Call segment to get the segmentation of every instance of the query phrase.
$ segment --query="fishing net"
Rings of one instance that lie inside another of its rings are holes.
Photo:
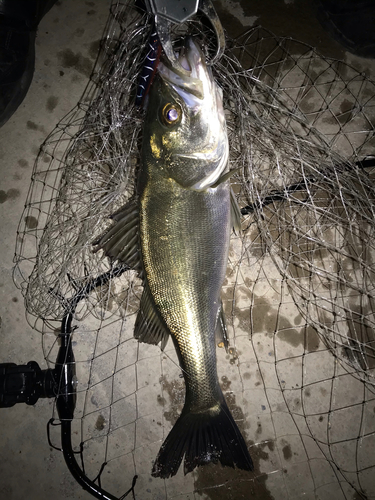
[[[143,114],[134,104],[135,89],[152,29],[151,20],[128,4],[113,3],[96,69],[80,102],[57,126],[43,144],[35,166],[25,209],[18,230],[14,276],[24,295],[28,318],[33,327],[41,332],[45,358],[52,368],[57,357],[59,324],[80,290],[89,290],[75,311],[73,342],[77,374],[77,405],[73,422],[74,446],[80,451],[86,474],[118,497],[128,490],[136,474],[136,498],[249,498],[249,494],[266,498],[375,498],[375,383],[375,319],[374,148],[375,84],[344,63],[320,56],[312,47],[288,38],[279,38],[258,26],[235,40],[228,40],[225,54],[212,70],[223,91],[230,146],[230,169],[237,169],[232,181],[243,215],[242,232],[232,236],[228,270],[222,293],[230,340],[229,352],[218,349],[218,373],[228,405],[246,441],[255,464],[253,473],[207,465],[184,477],[182,470],[168,480],[151,478],[151,468],[161,444],[178,417],[184,403],[184,382],[171,341],[162,353],[158,347],[140,344],[133,339],[133,329],[143,285],[134,271],[110,263],[100,252],[93,253],[92,242],[111,224],[109,217],[133,195],[140,158],[140,142]],[[179,29],[176,39],[185,29],[201,38],[209,58],[214,48],[209,28],[198,19]]]

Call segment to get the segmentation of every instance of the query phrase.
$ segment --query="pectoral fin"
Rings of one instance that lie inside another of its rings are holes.
[[[230,190],[231,212],[231,218],[232,226],[236,232],[241,232],[241,211],[239,207],[234,193],[232,189]],[[237,172],[241,169],[239,168],[230,171],[222,175],[211,187],[214,188],[218,187],[221,184],[225,182]]]
[[[215,188],[226,181],[227,180],[239,171],[241,170],[241,168],[237,168],[232,170],[231,170],[228,172],[227,172],[221,176],[219,178],[215,183],[210,186],[210,187]]]
[[[164,350],[169,337],[169,331],[163,321],[155,307],[147,282],[144,282],[144,290],[141,298],[140,309],[137,316],[134,332],[134,337],[141,342],[156,345],[161,341],[161,349]]]
[[[139,214],[136,200],[132,200],[114,214],[111,217],[115,223],[109,229],[96,240],[93,243],[95,246],[94,253],[102,249],[107,257],[127,264],[136,270],[141,271],[142,269],[138,235],[139,221]]]

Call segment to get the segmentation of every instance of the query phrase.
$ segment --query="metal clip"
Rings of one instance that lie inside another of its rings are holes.
[[[171,38],[171,26],[177,23],[181,24],[191,18],[199,10],[208,18],[214,29],[217,39],[217,50],[215,55],[209,63],[211,64],[220,58],[225,49],[225,38],[222,26],[218,16],[212,4],[211,0],[147,0],[147,4],[148,10],[154,14],[156,30],[165,55],[175,70],[183,75],[190,73],[183,68],[177,58],[173,49]]]

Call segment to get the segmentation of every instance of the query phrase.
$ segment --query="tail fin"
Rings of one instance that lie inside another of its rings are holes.
[[[210,410],[203,413],[191,413],[184,410],[162,445],[153,467],[152,474],[155,477],[167,478],[176,474],[185,454],[184,469],[184,474],[190,473],[195,467],[211,462],[216,463],[220,462],[223,466],[236,467],[245,470],[253,471],[253,463],[244,440],[225,402],[223,402],[216,411]]]

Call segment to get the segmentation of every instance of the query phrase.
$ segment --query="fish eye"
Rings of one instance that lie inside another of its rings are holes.
[[[181,118],[182,111],[179,105],[175,103],[168,103],[163,107],[161,115],[162,122],[166,125],[173,125],[179,122]]]

